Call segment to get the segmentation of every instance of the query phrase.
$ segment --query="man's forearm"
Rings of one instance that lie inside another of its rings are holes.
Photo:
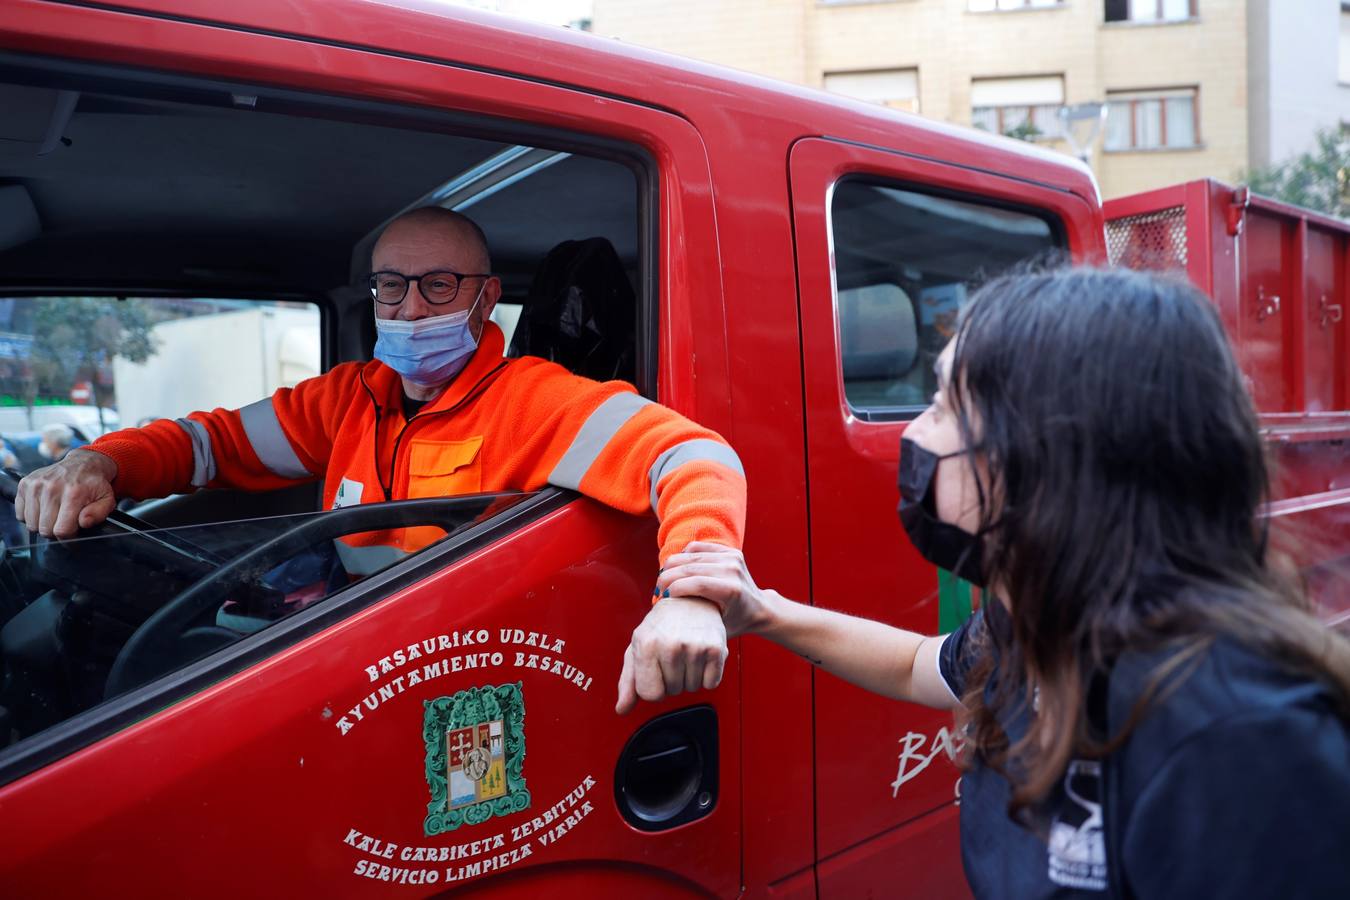
[[[739,548],[743,542],[746,512],[746,483],[743,474],[720,465],[699,462],[686,465],[660,484],[657,510],[660,521],[658,540],[662,562],[672,554],[680,551],[693,541],[712,541]]]

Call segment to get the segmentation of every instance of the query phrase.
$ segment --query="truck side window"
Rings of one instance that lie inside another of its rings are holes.
[[[975,286],[1018,263],[1044,258],[1055,251],[1057,241],[1049,223],[1038,216],[997,206],[933,195],[872,181],[850,178],[836,185],[831,206],[831,230],[834,248],[836,297],[842,373],[848,405],[860,418],[881,420],[911,417],[923,408],[936,388],[932,364],[953,333],[958,313]]]
[[[375,339],[370,280],[371,248],[386,223],[404,211],[434,204],[466,213],[485,231],[503,298],[495,313],[507,356],[537,355],[595,380],[625,380],[655,396],[656,221],[647,153],[627,144],[448,109],[366,105],[250,87],[247,105],[186,79],[140,80],[112,73],[70,76],[78,88],[59,167],[43,167],[35,152],[0,159],[7,195],[44,212],[0,239],[0,468],[0,540],[0,782],[70,750],[54,727],[78,720],[81,741],[112,733],[126,707],[157,709],[363,609],[566,502],[553,491],[483,491],[471,464],[483,440],[456,442],[460,455],[437,456],[431,479],[393,502],[378,502],[373,486],[341,479],[335,500],[324,504],[319,472],[301,462],[266,398],[345,361],[369,360]],[[192,490],[161,498],[122,497],[111,519],[64,542],[30,535],[14,516],[18,477],[115,428],[140,425],[192,442]],[[219,488],[217,453],[239,454],[237,445],[214,449],[206,425],[185,415],[218,407],[239,410],[253,450],[268,472],[241,491]],[[0,91],[39,108],[56,97],[37,74],[0,74]],[[80,293],[52,291],[51,284],[80,284]],[[309,411],[317,428],[327,411]]]

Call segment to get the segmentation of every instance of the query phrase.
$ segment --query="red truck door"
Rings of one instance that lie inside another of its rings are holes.
[[[932,367],[971,285],[1019,261],[1094,244],[1085,235],[1092,222],[1089,206],[1074,196],[987,173],[822,138],[797,141],[790,160],[802,327],[808,453],[813,603],[928,634],[951,631],[971,612],[970,586],[939,575],[917,555],[896,519],[898,443],[906,422],[926,406],[934,389]],[[898,893],[929,897],[964,895],[956,826],[959,780],[951,759],[960,743],[949,714],[878,698],[821,672],[815,675],[815,727],[819,889],[822,899]]]
[[[0,752],[1,882],[8,897],[79,896],[110,892],[141,897],[434,895],[453,888],[495,896],[735,896],[740,890],[739,689],[734,659],[722,689],[615,716],[614,687],[629,634],[645,613],[657,568],[654,518],[631,518],[570,494],[550,491],[455,531],[450,538],[253,635],[109,699]],[[316,6],[309,33],[268,26],[270,4],[244,5],[230,13],[258,19],[245,27],[103,7],[21,2],[0,23],[0,47],[12,67],[38,57],[47,71],[145,84],[179,82],[228,110],[232,92],[261,117],[321,105],[313,121],[382,127],[387,110],[404,122],[404,140],[434,113],[452,113],[426,132],[447,133],[470,121],[473,139],[518,140],[528,131],[539,145],[628,161],[638,186],[644,333],[648,393],[729,435],[723,340],[694,324],[723,319],[710,178],[700,138],[686,121],[668,112],[477,66],[436,62],[426,54],[511,44],[510,31],[371,5],[326,14]],[[690,707],[689,714],[639,734],[644,723]],[[397,195],[381,204],[395,211],[411,198]],[[192,179],[215,178],[198,164]]]

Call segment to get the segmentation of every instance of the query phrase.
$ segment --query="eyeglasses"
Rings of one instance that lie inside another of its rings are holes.
[[[374,272],[370,277],[370,291],[375,302],[385,305],[399,305],[405,299],[411,282],[418,282],[421,293],[426,302],[433,305],[442,305],[452,302],[458,294],[461,281],[467,278],[491,278],[491,273],[463,274],[448,270],[429,271],[420,275],[406,275],[391,271]]]

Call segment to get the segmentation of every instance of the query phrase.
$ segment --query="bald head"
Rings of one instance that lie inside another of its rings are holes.
[[[375,303],[375,313],[378,319],[400,319],[408,321],[469,311],[471,332],[479,339],[501,293],[500,280],[491,276],[489,253],[482,230],[470,219],[458,213],[438,207],[422,207],[400,215],[385,228],[372,249],[372,272],[389,272],[401,274],[410,281],[403,300],[397,304]],[[433,272],[452,272],[461,276],[460,287],[451,300],[433,305],[422,292],[420,277]]]
[[[486,237],[481,228],[467,216],[441,207],[430,206],[414,209],[399,216],[387,225],[372,249],[372,269],[401,271],[387,257],[403,255],[405,248],[415,248],[419,254],[438,254],[447,257],[441,266],[465,273],[487,273],[491,271],[490,258]]]

